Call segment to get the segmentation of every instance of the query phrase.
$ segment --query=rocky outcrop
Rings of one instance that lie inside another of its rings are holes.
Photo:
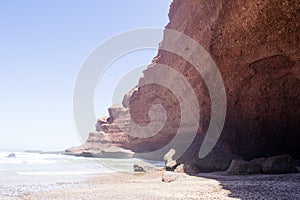
[[[99,132],[95,131],[90,133],[87,142],[81,146],[77,147],[73,147],[66,150],[65,149],[65,154],[68,155],[80,156],[89,157],[102,158],[100,157],[119,158],[128,158],[133,157],[134,153],[130,150],[125,149],[120,147],[117,145],[111,143],[106,136],[107,135],[103,132]]]
[[[250,161],[240,160],[232,160],[232,161],[227,171],[230,174],[235,174],[239,175],[246,174],[257,174],[261,173],[268,174],[281,174],[296,173],[298,172],[296,162],[291,156],[287,155],[281,155],[279,156],[274,156],[266,158],[260,158],[254,159]]]
[[[198,159],[198,152],[206,132],[211,116],[211,106],[210,95],[203,79],[192,65],[181,57],[170,52],[160,50],[150,66],[145,70],[138,86],[124,97],[123,106],[109,108],[110,117],[97,121],[97,129],[103,131],[111,144],[140,153],[154,151],[163,147],[174,138],[180,125],[181,114],[180,101],[168,88],[155,84],[141,85],[155,75],[154,71],[160,63],[171,67],[184,76],[195,92],[199,103],[201,117],[197,135],[185,154],[179,159],[178,163],[190,161],[202,171],[226,170],[235,154],[247,160],[260,157],[284,154],[289,154],[296,158],[300,158],[300,59],[300,9],[298,0],[255,0],[251,1],[241,0],[174,0],[170,8],[169,17],[171,22],[165,27],[188,35],[204,47],[209,53],[219,69],[224,82],[227,99],[227,111],[224,128],[220,140],[208,157],[203,159]],[[147,138],[140,138],[129,135],[125,130],[131,127],[132,119],[138,126],[145,126],[150,123],[149,110],[153,104],[160,104],[165,108],[167,118],[164,126],[157,135]],[[165,37],[161,43],[172,42],[176,44],[177,40]],[[163,77],[177,84],[175,78],[167,75]],[[201,61],[201,57],[190,52],[193,59]],[[102,141],[95,142],[95,146],[102,145]],[[116,123],[117,119],[124,123]],[[186,133],[190,134],[186,125]],[[182,47],[186,52],[189,48]]]

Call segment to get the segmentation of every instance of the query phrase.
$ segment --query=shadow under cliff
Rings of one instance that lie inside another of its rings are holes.
[[[292,174],[270,175],[229,175],[224,172],[216,172],[214,173],[202,173],[195,175],[198,177],[206,178],[215,180],[219,181],[223,189],[231,191],[229,197],[234,198],[245,200],[260,199],[300,199],[300,173]]]

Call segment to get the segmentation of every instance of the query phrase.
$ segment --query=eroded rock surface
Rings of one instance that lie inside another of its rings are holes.
[[[188,35],[204,47],[210,54],[218,68],[224,81],[227,99],[227,113],[224,127],[219,143],[213,151],[220,157],[212,155],[208,158],[211,166],[207,166],[203,160],[197,159],[200,147],[207,130],[211,115],[211,102],[206,85],[200,75],[192,65],[181,57],[169,52],[160,50],[150,66],[145,70],[143,76],[140,80],[140,84],[146,82],[152,76],[156,76],[155,71],[158,64],[168,65],[183,75],[193,88],[198,98],[201,118],[199,125],[198,133],[190,147],[182,157],[179,163],[192,159],[199,168],[203,167],[207,172],[227,168],[235,154],[249,160],[258,157],[285,154],[289,154],[296,158],[300,158],[300,24],[300,6],[298,0],[255,0],[251,1],[241,0],[174,0],[170,8],[169,16],[170,22],[166,27]],[[162,148],[174,138],[180,125],[181,114],[180,101],[168,88],[154,84],[139,86],[125,96],[122,106],[109,108],[109,118],[98,120],[97,129],[104,131],[111,144],[137,152],[150,152]],[[167,119],[164,126],[157,135],[147,138],[140,138],[128,135],[125,129],[131,126],[132,120],[139,126],[145,126],[150,123],[149,110],[153,104],[161,104],[166,111]],[[161,43],[167,42],[176,44],[177,40],[165,37]],[[201,61],[202,58],[191,51],[190,56],[195,60]],[[218,150],[223,144],[228,146],[229,150],[225,152]],[[176,83],[173,77],[165,74],[164,78]],[[103,141],[95,141],[94,146],[100,145]],[[124,122],[116,125],[116,119]],[[189,51],[186,47],[182,45],[182,50]],[[187,135],[189,125],[186,125]],[[217,162],[220,166],[213,166]],[[189,91],[185,94],[189,96]]]

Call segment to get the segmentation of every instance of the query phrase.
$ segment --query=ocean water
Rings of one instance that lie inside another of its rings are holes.
[[[133,167],[134,163],[138,163],[142,161],[136,158],[126,159],[94,158],[77,157],[68,155],[52,154],[29,153],[25,152],[6,152],[2,151],[0,154],[0,195],[1,199],[34,191],[50,190],[57,187],[64,187],[84,181],[91,177],[118,172],[133,172]],[[163,162],[153,162],[151,163],[157,166],[162,166]],[[16,157],[7,158],[10,153],[15,153]]]

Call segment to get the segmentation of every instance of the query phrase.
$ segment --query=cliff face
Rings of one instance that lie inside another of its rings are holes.
[[[232,1],[223,1],[219,0],[207,1],[202,0],[196,1],[191,0],[179,1],[174,0],[170,10],[170,22],[166,27],[184,33],[197,41],[210,53],[222,75],[226,90],[227,100],[227,115],[224,129],[222,133],[222,139],[229,144],[234,152],[246,158],[250,158],[267,155],[286,153],[299,157],[300,119],[300,89],[300,65],[299,61],[300,53],[300,8],[299,1],[278,1],[263,1],[259,0],[251,1],[236,0]],[[191,65],[180,58],[167,52],[160,51],[155,62],[169,65],[186,75],[196,91],[202,112],[202,129],[205,133],[210,111],[208,94],[203,83]],[[147,78],[147,72],[144,77]]]
[[[286,153],[299,158],[300,146],[300,22],[300,2],[296,0],[255,0],[251,1],[241,0],[174,0],[170,8],[169,16],[170,22],[166,28],[178,31],[187,35],[201,44],[210,54],[217,66],[223,78],[227,99],[227,112],[223,131],[220,140],[212,152],[225,157],[232,153],[248,159],[263,156],[276,155]],[[206,133],[211,115],[211,102],[208,90],[202,78],[192,65],[181,57],[172,53],[160,49],[158,54],[151,65],[146,69],[138,87],[124,97],[123,107],[110,108],[110,118],[98,120],[97,127],[98,131],[103,130],[110,142],[136,152],[148,152],[156,150],[168,144],[175,135],[180,123],[181,116],[180,102],[169,89],[155,84],[140,86],[153,75],[152,71],[160,64],[168,65],[183,75],[193,88],[198,98],[201,118],[197,135],[193,143],[182,158],[186,160],[197,157],[202,140]],[[130,126],[130,114],[133,121],[142,127],[150,123],[148,112],[153,104],[160,104],[165,108],[167,117],[165,125],[157,135],[146,139],[129,136],[126,132],[126,126]],[[124,120],[123,127],[118,127],[115,122],[116,118]],[[164,78],[172,80],[173,76]]]

